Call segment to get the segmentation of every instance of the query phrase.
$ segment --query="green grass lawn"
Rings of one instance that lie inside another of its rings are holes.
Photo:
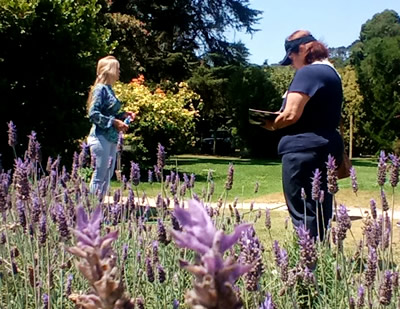
[[[178,171],[189,175],[193,173],[196,175],[196,180],[194,192],[201,196],[202,191],[207,189],[207,174],[211,169],[215,186],[215,193],[213,197],[213,201],[217,200],[219,196],[223,193],[227,175],[228,167],[231,162],[234,166],[234,176],[233,187],[228,196],[228,200],[232,200],[237,196],[241,202],[248,202],[253,201],[266,203],[269,202],[283,202],[281,175],[281,162],[277,160],[243,159],[232,157],[227,157],[184,155],[180,155],[169,158],[165,170],[164,176],[168,175],[171,170]],[[355,159],[351,161],[356,170],[359,189],[357,195],[353,193],[350,178],[344,179],[339,181],[339,186],[340,190],[337,197],[338,202],[351,206],[356,206],[369,207],[369,200],[374,197],[378,202],[380,198],[377,182],[377,159]],[[138,188],[139,192],[145,192],[150,196],[156,196],[161,190],[160,184],[156,183],[150,184],[146,182],[142,182]],[[392,189],[387,182],[385,189],[389,201],[391,201]],[[256,182],[260,183],[258,193],[254,193]],[[141,170],[142,175],[147,175],[147,171]],[[112,186],[119,186],[119,183],[114,182]]]

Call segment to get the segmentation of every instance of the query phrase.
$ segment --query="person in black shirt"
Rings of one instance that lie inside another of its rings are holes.
[[[296,72],[287,92],[279,116],[274,120],[268,120],[264,127],[269,130],[283,129],[283,135],[278,146],[278,152],[282,157],[282,173],[283,189],[286,201],[293,224],[297,226],[304,223],[312,236],[323,239],[330,220],[332,216],[332,195],[327,193],[326,163],[329,153],[335,158],[337,165],[341,164],[343,151],[343,140],[337,129],[340,121],[343,96],[341,78],[333,66],[328,60],[328,51],[325,45],[317,40],[307,31],[299,30],[288,37],[285,42],[286,56],[281,62],[282,65],[292,65]],[[318,202],[312,199],[312,177],[317,168],[321,173],[321,189],[325,193]],[[301,193],[303,187],[306,194],[306,199]]]

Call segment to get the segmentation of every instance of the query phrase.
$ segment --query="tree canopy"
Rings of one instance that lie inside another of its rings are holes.
[[[398,14],[390,9],[376,15],[362,26],[359,42],[352,47],[352,62],[354,63],[358,78],[361,93],[365,100],[363,107],[366,116],[363,128],[365,134],[370,140],[369,151],[377,151],[382,148],[388,150],[392,149],[393,143],[396,139],[400,130],[400,121],[396,116],[400,114],[400,22]]]

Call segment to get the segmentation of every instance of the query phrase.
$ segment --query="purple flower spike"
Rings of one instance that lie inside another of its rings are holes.
[[[379,288],[379,301],[381,305],[385,305],[386,306],[390,304],[392,296],[392,273],[390,270],[386,270],[384,274],[382,282]]]
[[[378,261],[377,256],[377,254],[375,248],[371,247],[369,247],[369,251],[367,264],[367,268],[365,272],[365,286],[370,287],[374,284],[376,276],[377,266]]]
[[[178,300],[174,299],[173,302],[173,309],[178,309],[180,304]]]
[[[336,162],[335,158],[331,155],[329,153],[328,158],[328,160],[326,164],[327,170],[327,175],[328,191],[330,194],[334,194],[338,192],[339,188],[338,190],[337,179],[338,179],[336,170],[337,168]]]
[[[387,161],[387,156],[386,156],[384,151],[381,151],[380,154],[378,165],[378,172],[377,179],[378,185],[382,187],[385,184],[386,180]]]
[[[352,166],[350,169],[350,176],[352,184],[352,188],[354,193],[357,193],[358,189],[357,177],[355,168]]]
[[[159,142],[158,146],[157,157],[157,169],[160,171],[162,171],[165,166],[166,162],[166,154],[165,149]]]
[[[264,301],[259,308],[260,309],[276,309],[277,307],[274,303],[272,299],[272,297],[270,293],[267,293],[266,297]]]
[[[140,169],[138,164],[131,161],[130,179],[133,185],[138,186],[140,181]]]
[[[387,200],[386,195],[383,189],[381,189],[381,194],[382,210],[384,211],[388,211],[389,209],[389,205]]]
[[[343,243],[343,241],[346,237],[346,233],[351,227],[351,221],[346,208],[344,205],[340,205],[338,211],[338,224],[337,228],[336,233],[337,242],[340,248],[342,247]]]
[[[227,190],[231,190],[233,185],[233,181],[234,169],[233,164],[230,164],[228,168],[227,181],[226,179],[225,188]]]
[[[45,293],[42,295],[43,309],[48,309],[49,307],[49,298],[48,294]]]
[[[365,304],[365,290],[362,284],[359,288],[358,291],[357,308],[362,308]]]
[[[315,239],[310,236],[310,231],[303,226],[305,225],[301,225],[297,227],[296,226],[296,230],[298,235],[298,241],[300,248],[300,261],[301,265],[306,266],[311,269],[313,269],[315,265],[315,263],[317,259],[317,255],[314,240]]]
[[[237,226],[232,234],[227,235],[221,230],[216,230],[214,225],[206,210],[201,203],[195,200],[190,200],[188,210],[175,206],[174,215],[182,225],[183,231],[170,230],[170,232],[176,243],[179,247],[192,249],[200,255],[200,265],[191,265],[187,262],[181,260],[181,266],[195,275],[196,279],[194,288],[186,293],[186,302],[191,309],[201,304],[204,308],[239,308],[240,301],[234,290],[233,285],[238,278],[245,273],[251,270],[255,265],[246,265],[236,264],[232,256],[224,260],[224,252],[230,248],[237,242],[243,231],[247,230],[250,225],[244,224]]]
[[[11,120],[8,124],[8,144],[9,146],[14,148],[16,146],[17,142],[17,132],[16,127],[12,121]]]
[[[313,172],[312,183],[312,199],[315,201],[319,201],[320,194],[321,178],[321,172],[318,168]]]
[[[376,202],[374,199],[371,199],[370,202],[370,206],[372,218],[376,220],[377,219],[377,215]]]
[[[399,181],[399,172],[400,160],[398,156],[393,154],[390,154],[389,157],[391,161],[390,175],[390,179],[389,181],[390,183],[393,188],[396,187]]]

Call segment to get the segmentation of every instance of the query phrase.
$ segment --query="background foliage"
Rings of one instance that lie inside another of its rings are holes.
[[[0,0],[0,39],[4,47],[0,51],[0,91],[7,100],[0,106],[0,141],[6,142],[6,122],[13,120],[19,131],[19,144],[16,151],[23,148],[32,129],[38,133],[38,140],[43,143],[42,156],[62,154],[64,164],[69,165],[72,152],[78,149],[79,141],[86,137],[90,124],[86,116],[85,103],[89,88],[95,78],[95,67],[97,59],[112,52],[121,62],[121,82],[127,83],[141,74],[145,76],[150,98],[154,98],[154,90],[158,88],[165,93],[176,93],[175,83],[186,82],[190,90],[200,95],[202,101],[195,99],[192,103],[200,115],[182,140],[178,129],[172,128],[168,121],[153,124],[156,132],[151,132],[151,124],[144,118],[138,118],[133,138],[128,140],[137,152],[137,161],[148,160],[157,142],[171,143],[169,154],[179,153],[190,143],[192,152],[201,152],[202,139],[211,137],[217,131],[227,131],[231,145],[228,150],[254,157],[273,158],[276,154],[276,144],[279,139],[279,132],[271,133],[248,124],[248,108],[278,110],[281,104],[281,97],[286,90],[294,74],[294,70],[264,63],[261,67],[248,62],[248,49],[240,42],[229,42],[224,34],[231,29],[254,33],[261,12],[250,8],[247,0],[227,1],[215,0],[203,2],[195,0],[117,1],[92,0],[86,1],[38,0]],[[359,39],[349,46],[330,47],[331,59],[342,74],[345,98],[343,108],[345,143],[349,145],[351,117],[353,125],[353,156],[374,154],[379,149],[393,150],[400,149],[398,140],[400,107],[400,25],[398,13],[389,10],[375,15],[362,26]],[[12,153],[6,150],[2,152],[3,165],[9,168],[12,163]],[[182,115],[172,116],[186,118],[184,109]],[[149,137],[154,139],[145,144]]]

